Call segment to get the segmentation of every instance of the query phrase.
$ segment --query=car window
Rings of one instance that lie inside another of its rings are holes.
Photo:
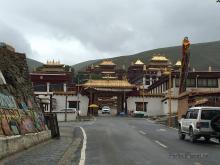
[[[201,115],[201,119],[206,120],[211,120],[214,116],[219,115],[220,115],[220,110],[202,110]]]
[[[186,114],[186,119],[189,119],[190,117],[190,112],[189,110]]]
[[[192,111],[191,110],[189,117],[191,119],[197,119],[198,114],[198,110],[196,109]]]

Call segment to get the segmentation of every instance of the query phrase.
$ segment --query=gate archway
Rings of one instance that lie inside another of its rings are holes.
[[[116,109],[116,113],[124,112],[127,113],[127,105],[126,101],[128,93],[134,90],[135,90],[135,85],[130,84],[127,80],[89,80],[89,81],[82,85],[84,91],[89,98],[89,104],[96,104],[100,106],[106,105],[117,108]]]

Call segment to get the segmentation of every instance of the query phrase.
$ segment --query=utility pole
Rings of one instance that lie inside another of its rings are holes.
[[[77,78],[77,85],[78,83],[77,88],[77,113],[79,113],[79,75]]]
[[[124,89],[123,96],[123,102],[124,100],[123,105],[123,110],[125,114],[126,105],[126,101],[125,98],[126,100],[125,91]]]
[[[146,65],[144,65],[143,68],[143,95],[142,93],[143,99],[143,113],[145,110],[145,102],[144,98],[145,94],[144,96],[145,89],[144,88],[146,79],[145,75],[146,71]]]
[[[67,97],[68,97],[66,93],[65,106],[65,122],[67,122]]]
[[[143,96],[142,94],[143,98],[143,113],[145,111],[145,107],[144,96],[144,84],[143,87]]]
[[[52,100],[52,94],[49,94],[50,98],[50,114],[53,110],[53,100],[52,102],[53,98]]]
[[[169,116],[169,127],[173,126],[172,125],[172,112],[171,105],[172,107],[171,102],[171,95],[172,81],[171,83],[172,79],[172,72],[170,67],[169,69],[169,82],[168,97],[168,102]]]

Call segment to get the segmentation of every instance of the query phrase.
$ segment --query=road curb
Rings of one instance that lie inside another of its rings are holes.
[[[75,129],[74,127],[73,136],[73,140],[72,142],[63,155],[57,164],[58,165],[74,165],[74,164],[78,165],[80,160],[79,159],[78,153],[82,147],[83,137],[83,136],[79,128],[77,126]]]

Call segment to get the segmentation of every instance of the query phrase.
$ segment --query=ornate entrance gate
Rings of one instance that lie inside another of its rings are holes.
[[[126,102],[127,98],[127,94],[132,91],[135,90],[135,86],[131,84],[126,80],[90,80],[84,84],[83,85],[83,89],[86,94],[89,98],[89,104],[96,104],[101,107],[104,105],[107,105],[112,107],[116,107],[117,113],[123,112],[127,113],[127,106]]]

